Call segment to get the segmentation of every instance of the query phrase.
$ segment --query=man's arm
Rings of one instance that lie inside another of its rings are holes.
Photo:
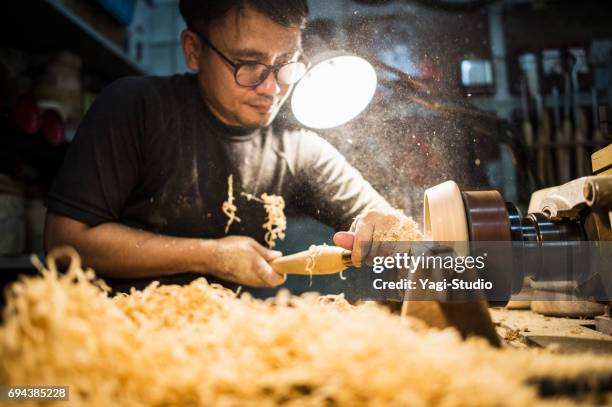
[[[268,262],[274,258],[281,256],[279,252],[266,249],[251,238],[238,236],[231,236],[221,239],[199,239],[170,237],[152,233],[115,223],[104,223],[93,227],[65,216],[49,213],[46,220],[45,231],[45,247],[47,251],[56,246],[67,245],[74,247],[82,257],[84,264],[95,269],[100,276],[120,278],[158,277],[187,271],[211,274],[222,279],[252,286],[274,286],[284,283],[285,277],[274,272]]]
[[[314,133],[305,132],[299,136],[303,137],[300,147],[301,152],[298,156],[302,182],[321,220],[335,227],[338,232],[334,237],[335,244],[352,251],[352,261],[354,265],[360,266],[369,253],[369,248],[375,232],[388,229],[401,220],[397,212],[363,177],[332,145]]]
[[[299,199],[306,201],[311,212],[322,221],[338,230],[347,230],[357,216],[368,211],[387,211],[392,210],[392,206],[363,177],[360,172],[347,162],[344,156],[328,142],[312,132],[304,131],[297,137],[301,137],[297,154],[298,164],[298,176],[303,187],[304,196]]]

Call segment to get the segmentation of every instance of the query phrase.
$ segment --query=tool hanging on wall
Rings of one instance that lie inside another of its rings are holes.
[[[534,141],[534,136],[533,127],[529,118],[529,109],[527,91],[527,84],[524,75],[521,79],[521,102],[522,120],[522,129],[525,141],[528,148],[532,148]]]
[[[570,181],[572,176],[571,165],[571,158],[570,154],[571,150],[570,146],[573,130],[571,119],[571,85],[569,73],[565,73],[564,78],[564,92],[563,115],[563,122],[559,142],[563,147],[559,148],[558,152],[559,156],[558,161],[560,183],[565,183]]]
[[[540,97],[540,109],[545,112],[550,121],[549,136],[551,140],[548,152],[548,165],[546,169],[549,178],[547,184],[550,185],[555,185],[561,182],[562,164],[566,166],[567,146],[563,145],[564,140],[562,129],[560,90],[564,87],[564,71],[562,53],[561,49],[549,48],[541,51],[541,72],[540,83],[541,95],[546,92],[550,92],[549,98],[552,103],[550,113],[544,105],[543,96]]]
[[[563,125],[561,119],[561,104],[559,88],[555,87],[552,90],[553,112],[553,122],[555,130],[555,140],[558,144],[564,140],[564,136]],[[563,183],[562,179],[565,169],[562,167],[565,165],[569,166],[568,159],[567,148],[563,146],[557,146],[555,151],[556,155],[556,162],[557,168],[555,180],[555,183]]]
[[[571,63],[570,74],[571,72],[572,89],[573,119],[574,125],[575,163],[576,177],[578,177],[590,174],[589,158],[587,147],[588,122],[584,111],[580,105],[580,88],[578,74],[586,69],[586,64],[584,60],[584,50],[570,50],[571,56],[570,65]]]
[[[538,125],[537,136],[538,151],[537,155],[538,165],[538,173],[544,185],[551,185],[555,183],[555,173],[552,160],[551,159],[551,145],[552,141],[551,136],[551,121],[548,110],[544,106],[542,94],[537,90],[535,93],[536,107],[539,121]]]
[[[604,136],[599,125],[599,121],[598,106],[599,106],[597,89],[592,87],[592,139],[595,144],[595,148],[601,148],[605,146]]]
[[[538,57],[532,53],[528,53],[520,56],[519,61],[520,66],[525,78],[528,95],[535,101],[536,115],[538,125],[533,146],[535,149],[534,153],[536,158],[538,177],[543,185],[552,185],[554,182],[554,170],[550,155],[551,143],[551,127],[550,118],[547,111],[544,106],[540,83]]]

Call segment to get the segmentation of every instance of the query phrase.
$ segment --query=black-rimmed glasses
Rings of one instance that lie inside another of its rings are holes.
[[[192,30],[200,39],[204,43],[214,51],[229,65],[234,69],[234,77],[237,84],[246,87],[256,87],[265,81],[270,73],[274,73],[275,79],[279,85],[291,85],[297,83],[305,74],[308,68],[306,63],[302,61],[292,61],[280,64],[270,65],[258,62],[234,62],[226,56],[207,39],[204,35]]]

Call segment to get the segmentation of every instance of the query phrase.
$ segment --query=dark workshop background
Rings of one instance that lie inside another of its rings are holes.
[[[379,67],[380,86],[371,104],[360,116],[339,128],[321,131],[388,200],[420,221],[423,189],[452,178],[464,187],[501,189],[506,200],[516,202],[525,210],[531,192],[587,174],[590,153],[610,142],[605,130],[612,80],[612,10],[608,1],[594,0],[453,0],[310,0],[311,19],[304,36],[305,52],[311,57],[324,50],[341,50],[377,60],[398,69],[404,76]],[[102,88],[120,77],[132,75],[168,75],[186,71],[178,36],[184,28],[175,0],[30,0],[3,2],[0,23],[0,273],[8,280],[19,270],[29,269],[28,253],[42,253],[42,234],[45,211],[42,200],[82,117]],[[300,218],[289,221],[288,237],[280,248],[288,253],[330,240],[333,231],[311,220]],[[406,78],[415,78],[431,89],[424,99],[415,96]],[[288,103],[281,116],[292,121]]]

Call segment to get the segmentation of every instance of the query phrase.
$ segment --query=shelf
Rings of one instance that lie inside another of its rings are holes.
[[[149,73],[117,45],[111,41],[59,0],[14,1],[3,5],[0,20],[0,32],[3,47],[10,47],[33,53],[46,54],[66,50],[76,53],[82,57],[84,70],[97,74],[105,80],[110,81],[123,76],[148,74]]]
[[[502,109],[509,110],[521,109],[521,97],[513,95],[506,99],[502,100],[497,100],[494,96],[484,95],[476,95],[467,99],[471,102],[478,108],[489,111],[493,110],[497,111]],[[580,107],[590,109],[592,106],[592,97],[590,93],[582,92],[578,96],[578,103]],[[547,93],[543,98],[544,107],[549,110],[551,114],[554,107],[554,98]],[[604,105],[608,104],[608,99],[606,95],[600,95],[598,99],[598,105]],[[536,103],[534,99],[530,97],[528,101],[530,111],[535,111],[536,107]],[[564,101],[563,94],[560,94],[559,106],[562,117],[563,115]],[[590,121],[592,117],[591,112],[587,110],[587,117]],[[570,115],[573,108],[570,100]]]

